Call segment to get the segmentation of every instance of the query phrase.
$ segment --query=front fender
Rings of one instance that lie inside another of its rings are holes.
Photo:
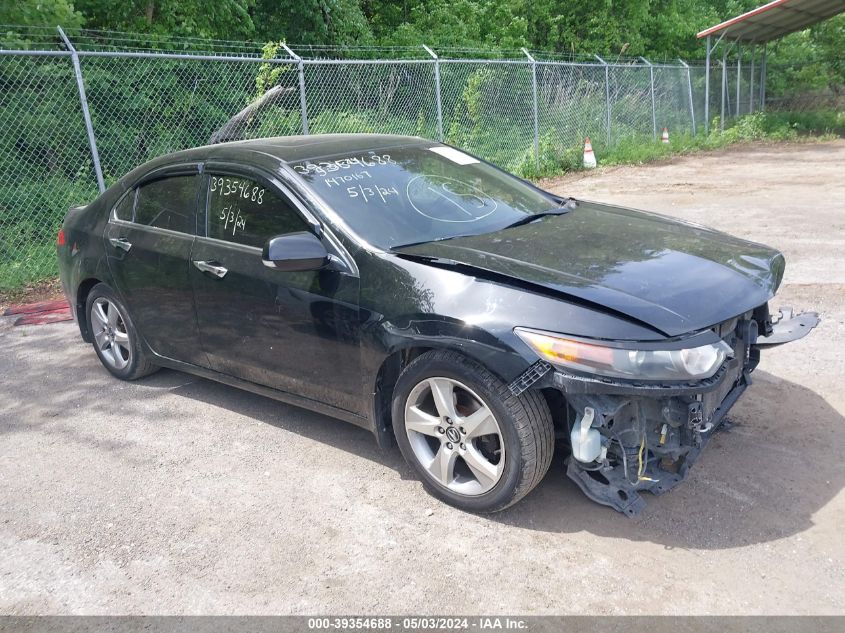
[[[386,358],[398,351],[415,347],[455,349],[478,361],[504,381],[510,382],[538,360],[537,355],[514,334],[513,329],[518,326],[577,336],[615,340],[653,340],[664,338],[653,330],[615,315],[569,301],[553,293],[533,287],[527,288],[455,270],[446,269],[390,255],[369,254],[358,258],[361,280],[361,310],[364,369],[376,372]],[[376,374],[365,373],[366,378],[374,378]]]
[[[532,352],[506,329],[507,337],[503,337],[501,332],[493,332],[458,319],[433,315],[412,315],[381,321],[371,334],[374,348],[381,351],[381,360],[395,353],[415,348],[448,349],[460,352],[477,361],[505,382],[509,382],[537,360],[531,357]],[[506,338],[514,339],[523,349],[511,344]]]

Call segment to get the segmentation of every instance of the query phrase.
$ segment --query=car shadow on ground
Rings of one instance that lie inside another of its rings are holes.
[[[843,417],[821,397],[806,387],[757,371],[754,383],[731,413],[732,428],[716,434],[686,481],[660,498],[646,494],[647,508],[633,520],[588,500],[566,476],[562,456],[558,456],[541,485],[517,505],[501,513],[489,515],[489,520],[524,529],[558,533],[590,532],[605,537],[654,542],[670,548],[721,549],[772,541],[802,532],[813,525],[813,517],[845,486],[845,474],[839,466]],[[171,392],[243,415],[337,448],[395,470],[404,479],[415,479],[396,448],[381,451],[368,431],[329,417],[299,409],[263,397],[198,378],[185,383],[186,375],[164,370],[144,381],[151,387],[173,385]],[[423,490],[419,487],[420,503],[429,503]]]
[[[350,423],[223,384],[168,369],[163,369],[142,381],[148,386],[168,389],[172,394],[183,396],[257,420],[270,425],[337,448],[395,470],[404,478],[413,478],[412,472],[397,449],[381,450],[377,445],[373,435],[370,431]]]

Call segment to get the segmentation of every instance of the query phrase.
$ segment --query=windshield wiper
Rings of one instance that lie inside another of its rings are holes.
[[[577,202],[570,198],[565,198],[560,207],[556,207],[543,212],[527,215],[495,231],[503,230],[523,225],[534,221],[543,217],[564,215],[577,207]],[[461,235],[448,236],[404,244],[391,246],[389,250],[396,250],[429,243],[445,241],[465,237],[473,237],[477,234],[459,234]]]
[[[568,213],[571,209],[567,206],[561,207],[538,213],[527,215],[505,226],[502,230],[508,229],[524,225],[530,223],[543,217],[552,216],[559,216]]]
[[[439,242],[465,237],[472,237],[474,234],[461,234],[459,235],[449,236],[425,240],[409,243],[398,245],[391,246],[388,250],[396,250],[430,243]]]

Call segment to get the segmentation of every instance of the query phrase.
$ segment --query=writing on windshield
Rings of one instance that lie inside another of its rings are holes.
[[[478,234],[499,230],[526,216],[544,212],[555,204],[550,197],[520,180],[453,148],[433,144],[429,146],[400,147],[387,150],[335,156],[295,163],[293,169],[344,221],[359,236],[373,245],[386,249],[406,244],[445,239],[456,236]]]

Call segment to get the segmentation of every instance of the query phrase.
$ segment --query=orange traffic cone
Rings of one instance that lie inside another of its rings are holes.
[[[661,141],[661,142],[665,144],[669,144],[669,137],[668,128],[664,127],[662,132]]]
[[[591,145],[590,138],[586,137],[585,141],[583,157],[583,167],[588,168],[595,168],[597,165],[596,159]]]

